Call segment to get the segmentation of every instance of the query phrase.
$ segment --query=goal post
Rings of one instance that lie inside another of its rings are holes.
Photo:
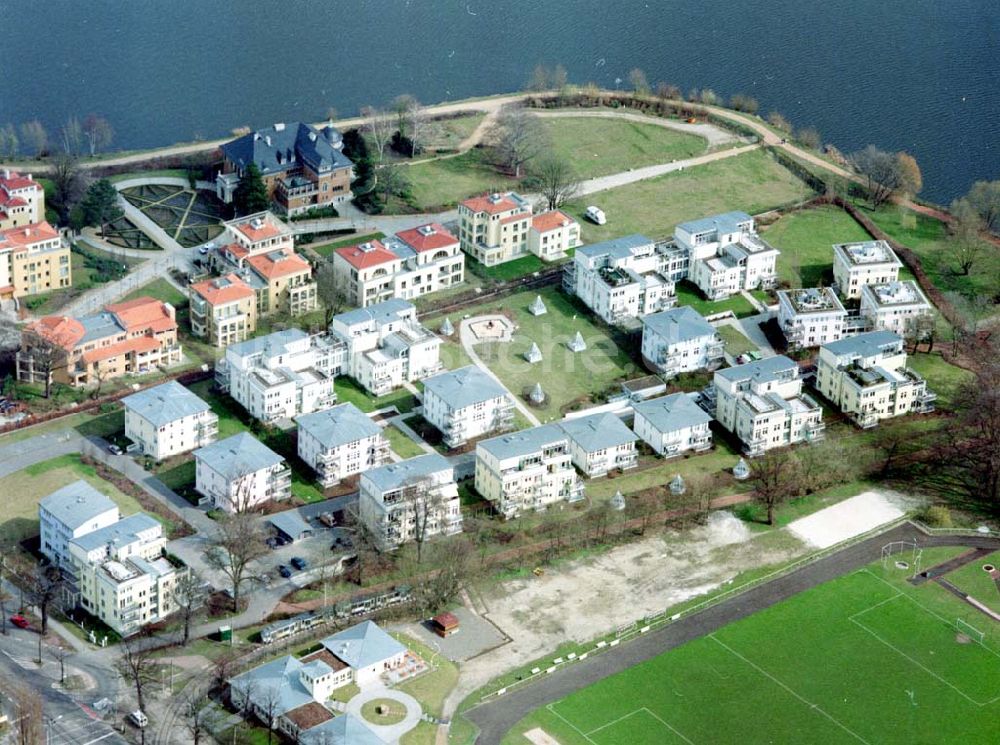
[[[893,556],[900,556],[904,558],[908,558],[908,562],[911,566],[915,564],[922,552],[918,547],[916,539],[911,539],[891,542],[884,545],[881,550],[881,561],[883,569],[887,568]]]
[[[984,642],[985,635],[985,631],[979,629],[971,625],[971,624],[960,618],[956,618],[954,626],[957,630],[965,635],[981,644]]]

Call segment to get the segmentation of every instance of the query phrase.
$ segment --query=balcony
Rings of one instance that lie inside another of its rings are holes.
[[[878,415],[872,411],[863,411],[861,412],[852,412],[851,417],[855,424],[863,429],[868,429],[876,427],[878,425],[879,419]]]
[[[578,502],[583,500],[585,496],[585,488],[583,482],[575,476],[572,481],[568,484],[564,492],[566,501],[570,503]]]
[[[562,278],[562,285],[565,292],[570,295],[576,295],[576,268],[574,262],[570,262],[564,267]]]
[[[725,342],[721,341],[709,343],[706,348],[706,355],[709,360],[714,360],[722,358],[724,356]]]
[[[276,500],[286,499],[290,496],[291,478],[291,470],[286,466],[278,470],[273,471],[268,481],[268,498]]]
[[[805,339],[805,331],[801,326],[787,325],[782,328],[782,331],[786,339],[789,344],[799,344]]]
[[[806,440],[810,442],[817,442],[823,440],[825,437],[825,424],[821,421],[804,424],[803,431]]]
[[[761,455],[765,452],[767,443],[766,438],[761,437],[759,438],[755,438],[745,443],[744,452],[749,457],[756,457]]]
[[[916,396],[914,410],[918,413],[932,413],[935,409],[934,401],[937,399],[937,394],[925,388],[924,391]]]
[[[613,468],[627,469],[636,467],[638,463],[638,456],[637,451],[625,454],[619,455],[614,459]]]

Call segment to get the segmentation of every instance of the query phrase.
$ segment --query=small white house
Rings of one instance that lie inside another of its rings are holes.
[[[835,282],[842,296],[848,299],[860,298],[863,286],[874,284],[884,284],[897,281],[902,264],[886,241],[882,240],[867,241],[834,245],[833,273]]]
[[[450,448],[458,447],[471,440],[492,432],[508,429],[512,426],[514,405],[505,387],[477,366],[470,365],[451,371],[443,372],[425,379],[424,384],[423,410],[425,418],[442,432],[445,445]]]
[[[42,499],[39,504],[40,536],[40,550],[55,566],[67,566],[69,561],[69,543],[72,539],[116,523],[120,516],[118,507],[110,498],[98,491],[85,481],[79,480],[55,491]]]
[[[778,305],[778,323],[790,347],[795,348],[814,347],[838,340],[843,336],[847,312],[834,291],[829,288],[809,288],[807,289],[783,290],[777,291]]]
[[[388,457],[389,445],[381,427],[352,403],[344,403],[322,411],[297,417],[298,433],[297,451],[300,458],[315,471],[319,482],[325,488],[335,485],[345,478],[382,465]]]
[[[714,328],[698,313],[687,305],[648,315],[643,317],[642,350],[643,361],[650,368],[666,376],[673,376],[680,373],[702,369],[713,369],[720,364],[724,353],[724,343]]]
[[[915,319],[932,313],[932,307],[914,280],[908,280],[879,284],[872,284],[864,286],[861,293],[860,314],[867,319],[872,329],[890,331],[904,337],[909,330],[909,326]]]
[[[615,469],[625,470],[635,467],[639,461],[635,443],[639,439],[616,415],[604,412],[563,420],[557,424],[569,437],[570,450],[572,462],[581,472],[590,477],[602,476]]]
[[[160,460],[204,446],[214,442],[218,432],[218,416],[196,395],[175,381],[170,382],[141,391],[121,399],[125,412],[125,435],[139,446],[141,453]]]
[[[280,456],[248,433],[243,432],[194,451],[196,466],[196,489],[217,507],[231,513],[251,510],[268,501],[281,501],[290,497],[291,471]]]
[[[687,451],[708,450],[712,444],[712,435],[709,425],[712,419],[687,393],[676,393],[667,396],[638,402],[633,405],[635,414],[633,429],[656,453],[665,457],[672,457]]]

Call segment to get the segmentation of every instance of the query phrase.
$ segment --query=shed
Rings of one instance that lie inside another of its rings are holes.
[[[312,535],[313,529],[299,513],[297,510],[290,510],[276,514],[270,517],[269,521],[272,526],[284,536],[293,542]]]
[[[432,630],[438,635],[444,638],[458,632],[460,627],[459,619],[452,612],[443,612],[432,618],[430,622]]]

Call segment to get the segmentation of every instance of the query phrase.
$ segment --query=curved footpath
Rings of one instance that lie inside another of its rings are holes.
[[[730,623],[737,621],[790,598],[799,593],[858,569],[878,559],[881,547],[888,542],[917,539],[922,546],[963,546],[974,548],[1000,549],[1000,538],[972,536],[930,536],[910,522],[853,545],[786,575],[746,591],[697,613],[682,618],[623,645],[614,652],[608,652],[561,669],[540,681],[470,709],[464,714],[481,729],[476,745],[497,745],[511,728],[533,711],[690,641],[707,635]]]

